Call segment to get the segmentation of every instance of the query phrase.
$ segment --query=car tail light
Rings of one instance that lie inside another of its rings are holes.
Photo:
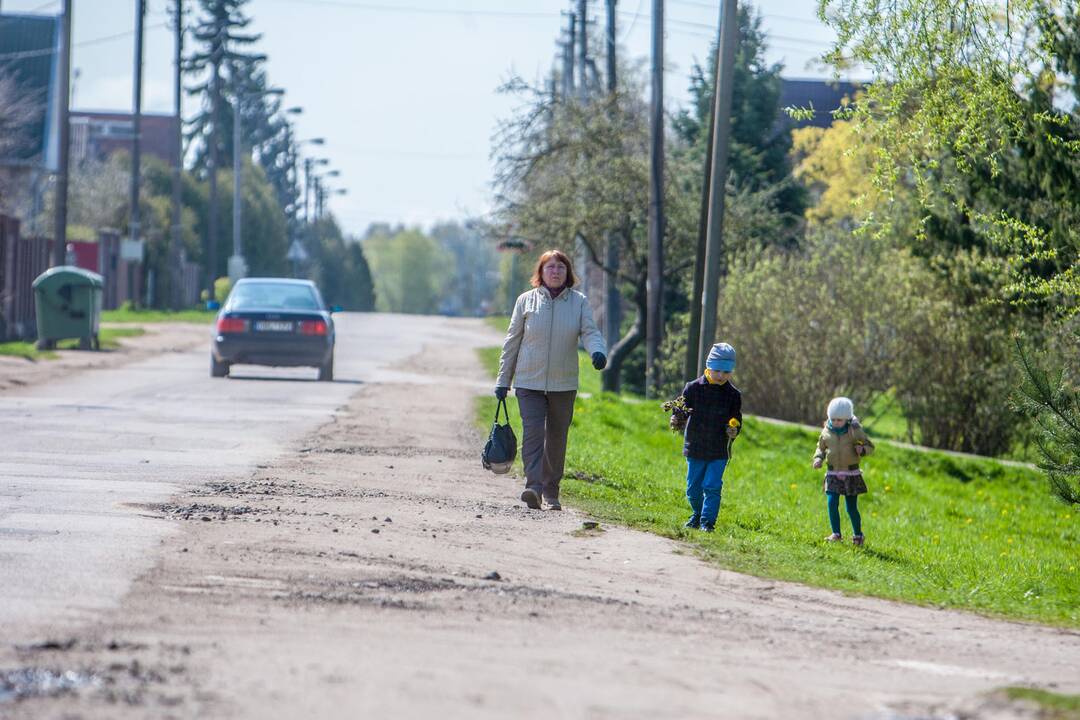
[[[248,321],[240,318],[222,317],[217,321],[217,330],[219,334],[244,333],[248,331]]]
[[[323,320],[305,320],[300,323],[300,330],[301,334],[306,335],[324,336],[328,334],[328,328],[327,323]]]

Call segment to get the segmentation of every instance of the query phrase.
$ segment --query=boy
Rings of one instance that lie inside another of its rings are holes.
[[[720,506],[723,474],[728,461],[731,441],[738,435],[742,425],[741,393],[730,381],[735,365],[735,349],[727,343],[717,343],[711,348],[704,375],[686,384],[681,394],[689,413],[676,412],[671,419],[674,428],[685,423],[685,439],[683,452],[688,464],[686,495],[693,513],[684,527],[713,532]]]

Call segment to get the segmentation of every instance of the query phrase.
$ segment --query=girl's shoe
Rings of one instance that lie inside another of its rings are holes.
[[[684,528],[691,529],[700,529],[700,524],[701,520],[700,515],[695,514],[688,519],[684,525]]]
[[[824,539],[827,542],[842,542],[842,535],[839,533],[833,533]]]
[[[858,546],[864,546],[864,536],[860,534],[852,536],[852,541],[853,545]]]

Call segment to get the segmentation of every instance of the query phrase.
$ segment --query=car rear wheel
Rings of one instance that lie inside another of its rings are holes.
[[[226,377],[229,372],[229,364],[225,362],[220,362],[211,354],[211,377]]]
[[[319,367],[318,378],[319,381],[333,381],[333,357],[332,355],[326,363]]]

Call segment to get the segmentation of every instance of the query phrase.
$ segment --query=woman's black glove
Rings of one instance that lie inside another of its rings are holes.
[[[602,352],[594,352],[591,357],[593,367],[597,370],[603,370],[607,364],[607,358]]]
[[[504,400],[508,393],[509,388],[504,386],[499,386],[495,388],[495,396],[500,400]]]

